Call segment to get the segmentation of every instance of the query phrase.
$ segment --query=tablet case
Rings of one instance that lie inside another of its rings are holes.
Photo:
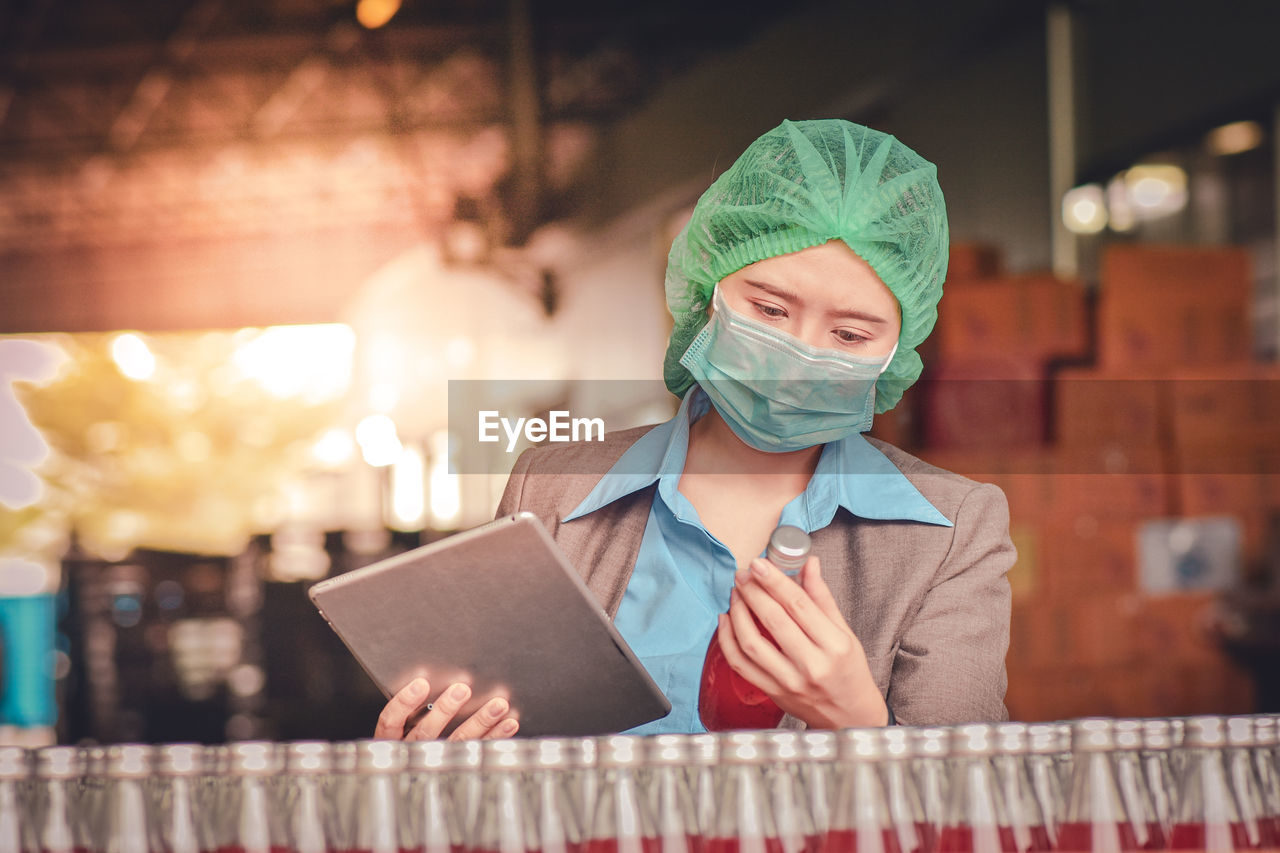
[[[618,732],[667,715],[671,706],[539,520],[529,512],[513,515],[316,584],[308,591],[312,601],[384,694],[389,697],[419,675],[430,681],[429,703],[456,681],[472,686],[472,698],[454,718],[446,734],[495,695],[506,697],[520,723],[519,736],[579,736]]]

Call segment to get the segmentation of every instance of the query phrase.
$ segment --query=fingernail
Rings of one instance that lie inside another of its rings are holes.
[[[505,735],[509,735],[514,734],[519,724],[514,720],[508,720],[500,725],[500,732]]]
[[[761,559],[757,558],[751,561],[750,567],[751,573],[756,577],[762,579],[768,577],[770,570],[769,564]]]
[[[749,569],[743,568],[737,570],[735,574],[735,583],[745,583],[750,577],[751,573]]]
[[[505,714],[508,709],[508,705],[506,701],[502,699],[497,699],[490,707],[491,716],[498,717]]]
[[[452,686],[450,690],[450,697],[455,700],[461,701],[466,699],[470,691],[467,685],[460,683]]]
[[[422,697],[426,691],[426,684],[423,679],[418,678],[410,682],[406,689],[408,697],[415,699]]]

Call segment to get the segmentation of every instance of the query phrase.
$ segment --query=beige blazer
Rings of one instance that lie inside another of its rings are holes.
[[[915,725],[1005,720],[1008,716],[1003,701],[1007,683],[1004,661],[1009,641],[1010,589],[1005,575],[1015,561],[1006,497],[999,488],[944,471],[879,440],[869,439],[954,526],[862,519],[840,508],[829,526],[812,534],[813,552],[820,557],[824,576],[850,626],[864,646],[872,673],[899,723]],[[609,468],[650,426],[607,434],[604,441],[539,446],[520,455],[497,511],[499,516],[527,510],[540,518],[612,618],[616,614],[636,561],[657,483],[567,523],[560,521],[580,504]],[[801,728],[802,722],[788,716],[783,726]]]

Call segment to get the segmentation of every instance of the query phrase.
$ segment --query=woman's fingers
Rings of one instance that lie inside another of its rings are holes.
[[[734,669],[762,690],[771,694],[787,690],[795,690],[799,685],[799,673],[795,667],[773,642],[763,635],[752,617],[752,610],[743,599],[740,590],[736,587],[732,590],[728,619],[732,629],[731,643],[742,662],[738,663],[721,642],[726,659]]]
[[[404,687],[390,699],[378,718],[374,735],[375,739],[400,739],[404,737],[404,727],[408,719],[417,712],[429,694],[430,686],[425,678],[417,678]]]
[[[838,625],[845,624],[845,620],[833,595],[821,575],[820,559],[815,555],[811,555],[807,561],[802,573],[802,586],[819,609],[829,618]]]
[[[438,738],[454,717],[471,696],[471,688],[463,683],[454,683],[437,699],[430,710],[413,728],[405,737],[406,740],[426,740]]]
[[[508,702],[499,696],[489,701],[458,727],[450,736],[449,740],[461,740],[512,736],[518,728],[518,722],[511,718],[504,719],[510,709]]]
[[[780,646],[793,657],[809,654],[814,646],[829,651],[841,649],[847,645],[846,622],[836,609],[834,616],[816,601],[805,588],[788,577],[766,560],[758,558],[751,562],[749,578],[738,587],[764,625],[775,635]]]

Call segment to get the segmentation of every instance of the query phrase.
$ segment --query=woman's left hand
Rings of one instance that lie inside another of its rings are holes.
[[[873,678],[862,645],[844,619],[822,576],[818,557],[810,555],[797,584],[764,558],[753,559],[750,568],[737,571],[728,614],[719,616],[719,643],[731,668],[767,694],[783,710],[804,721],[810,728],[834,728],[887,725],[888,709]],[[752,613],[774,638],[774,643],[764,636],[752,619]]]

